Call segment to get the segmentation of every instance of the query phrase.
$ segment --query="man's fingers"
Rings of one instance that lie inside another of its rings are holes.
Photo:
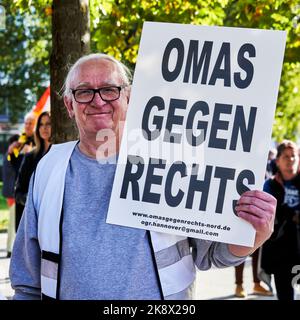
[[[260,232],[261,231],[266,231],[270,229],[271,229],[268,219],[263,219],[256,216],[248,213],[248,212],[241,211],[237,214],[239,214],[239,218],[240,217],[247,221],[254,227],[256,231]]]
[[[243,194],[237,203],[236,209],[238,216],[244,219],[249,222],[254,226],[256,230],[260,230],[262,228],[267,227],[268,224],[272,223],[275,217],[276,203],[276,199],[272,196],[262,191],[255,190],[253,191],[248,191]]]
[[[237,206],[236,207],[236,211],[245,211],[253,214],[257,216],[261,217],[267,214],[271,215],[271,217],[274,213],[274,204],[269,203],[256,198],[251,197],[247,197],[249,198],[246,198],[242,201],[238,202]]]
[[[255,190],[249,190],[242,194],[242,195],[239,201],[243,200],[244,196],[245,197],[257,198],[263,201],[265,201],[271,203],[276,204],[276,198],[269,194],[263,191]]]
[[[253,191],[248,191],[244,193],[238,201],[236,210],[240,209],[245,211],[252,212],[255,214],[260,215],[265,213],[263,212],[268,212],[272,214],[274,214],[274,210],[276,207],[276,199],[272,196],[264,192],[255,190]]]
[[[237,203],[237,205],[251,205],[256,206],[263,210],[267,210],[273,207],[273,203],[272,202],[268,202],[255,197],[244,196],[243,195]]]
[[[249,214],[251,214],[261,218],[265,217],[270,221],[274,215],[272,212],[273,212],[273,208],[271,205],[263,204],[258,205],[250,204],[247,204],[243,205],[239,205],[235,208],[238,214],[241,211],[246,212]]]

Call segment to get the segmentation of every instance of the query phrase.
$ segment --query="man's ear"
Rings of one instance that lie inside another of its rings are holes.
[[[66,107],[70,118],[72,119],[74,116],[74,112],[72,98],[70,98],[66,96],[64,96],[64,103]]]

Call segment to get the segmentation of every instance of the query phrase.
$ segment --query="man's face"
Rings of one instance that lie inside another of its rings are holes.
[[[24,125],[24,129],[26,136],[30,136],[29,137],[33,135],[34,134],[35,124],[35,119],[30,117],[26,119]]]
[[[119,131],[119,126],[125,119],[128,101],[128,93],[127,88],[121,90],[119,99],[108,102],[102,100],[98,93],[96,93],[93,100],[88,103],[79,103],[75,101],[74,96],[65,98],[65,103],[69,113],[70,117],[75,116],[76,123],[80,134],[80,139],[95,139],[95,135],[102,129],[112,129],[117,135]],[[111,86],[120,86],[124,84],[118,70],[117,66],[112,62],[108,60],[91,60],[80,65],[75,71],[70,84],[70,89],[96,89]]]

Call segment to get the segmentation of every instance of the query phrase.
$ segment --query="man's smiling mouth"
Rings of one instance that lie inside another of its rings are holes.
[[[107,111],[105,112],[91,112],[85,114],[87,115],[103,115],[112,114],[112,111]]]

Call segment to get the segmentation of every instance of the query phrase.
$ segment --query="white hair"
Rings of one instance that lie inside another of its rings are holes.
[[[81,64],[82,64],[88,61],[95,60],[107,60],[112,62],[117,65],[118,68],[123,81],[125,85],[130,85],[132,79],[132,75],[131,72],[128,67],[124,65],[124,64],[113,57],[106,54],[100,53],[93,53],[81,57],[72,65],[68,72],[64,85],[64,91],[63,95],[66,96],[70,96],[70,84],[73,78],[75,72]]]
[[[36,118],[33,112],[28,112],[24,117],[24,122],[29,119],[37,120],[36,119]]]

